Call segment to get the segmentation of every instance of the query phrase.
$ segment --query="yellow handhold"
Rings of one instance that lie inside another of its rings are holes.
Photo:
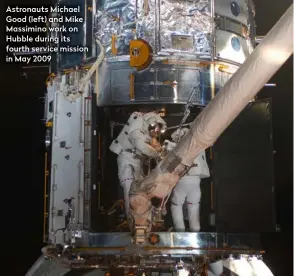
[[[117,39],[116,35],[112,35],[112,42],[111,46],[112,52],[113,55],[117,55],[117,51],[116,44]]]
[[[182,60],[173,60],[165,59],[167,60],[162,60],[162,63],[165,64],[176,65],[180,65],[194,67],[207,67],[212,63],[210,62],[205,62]]]
[[[150,45],[145,41],[141,39],[137,39],[139,40],[131,40],[130,43],[130,66],[137,68],[138,71],[142,70],[146,68],[151,64],[152,60],[152,49]]]

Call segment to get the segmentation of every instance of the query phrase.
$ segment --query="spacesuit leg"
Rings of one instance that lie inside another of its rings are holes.
[[[125,210],[126,215],[128,216],[130,204],[129,201],[129,195],[130,189],[132,184],[140,174],[140,168],[141,167],[130,164],[129,160],[128,160],[124,158],[118,157],[117,161],[118,165],[118,175],[120,183],[120,184],[123,188],[124,192]]]
[[[195,176],[184,177],[185,185],[186,189],[187,187],[187,198],[186,198],[188,213],[189,224],[189,228],[191,232],[199,232],[200,230],[200,204],[201,194],[200,183],[201,181],[199,177]]]
[[[128,215],[129,209],[129,193],[131,185],[134,180],[133,173],[133,169],[131,165],[127,164],[120,167],[119,170],[120,171],[119,176],[120,183],[123,188],[124,192],[125,210],[126,215]]]
[[[182,179],[177,183],[177,184],[174,189],[172,194],[171,203],[171,210],[172,218],[175,230],[175,231],[179,232],[183,232],[185,231],[185,227],[183,213],[183,205],[185,201],[186,195],[185,190],[183,186]]]

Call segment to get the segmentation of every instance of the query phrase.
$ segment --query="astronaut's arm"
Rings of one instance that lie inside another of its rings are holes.
[[[138,130],[132,131],[134,132],[129,133],[129,138],[131,142],[135,147],[137,149],[143,153],[145,155],[152,158],[156,158],[159,157],[159,153],[148,143],[150,142],[151,144],[151,139],[149,142],[147,139],[146,134],[144,134],[144,132]]]
[[[163,148],[168,151],[169,151],[173,150],[176,146],[176,143],[172,142],[168,140],[165,140],[163,143]]]

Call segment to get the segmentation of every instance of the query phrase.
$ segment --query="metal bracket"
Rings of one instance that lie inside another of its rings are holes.
[[[145,243],[146,239],[147,227],[145,226],[135,226],[135,230],[134,241],[136,244],[140,244]]]

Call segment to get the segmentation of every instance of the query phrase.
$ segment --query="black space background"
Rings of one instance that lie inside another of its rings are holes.
[[[27,79],[21,75],[21,70],[18,66],[6,65],[3,57],[1,75],[1,126],[1,144],[3,148],[1,152],[1,213],[0,222],[1,236],[0,240],[1,256],[0,266],[2,275],[22,276],[39,256],[42,245],[43,188],[44,146],[44,126],[41,120],[43,116],[43,102],[38,98],[43,96],[45,90],[44,83],[48,74],[40,70],[29,73]],[[265,258],[275,276],[292,275],[293,260],[292,256],[293,238],[293,162],[293,135],[293,61],[292,57],[270,81],[277,83],[277,88],[267,88],[260,92],[259,97],[271,97],[273,101],[273,116],[274,140],[276,153],[275,160],[276,193],[277,205],[277,218],[282,231],[274,234],[262,234],[263,245],[267,252]],[[255,0],[256,12],[257,35],[265,35],[291,4],[292,0]],[[22,1],[6,1],[2,5],[2,27],[0,31],[4,31],[4,4],[21,4]],[[22,3],[31,4],[50,4],[50,1],[34,1],[30,0]]]

